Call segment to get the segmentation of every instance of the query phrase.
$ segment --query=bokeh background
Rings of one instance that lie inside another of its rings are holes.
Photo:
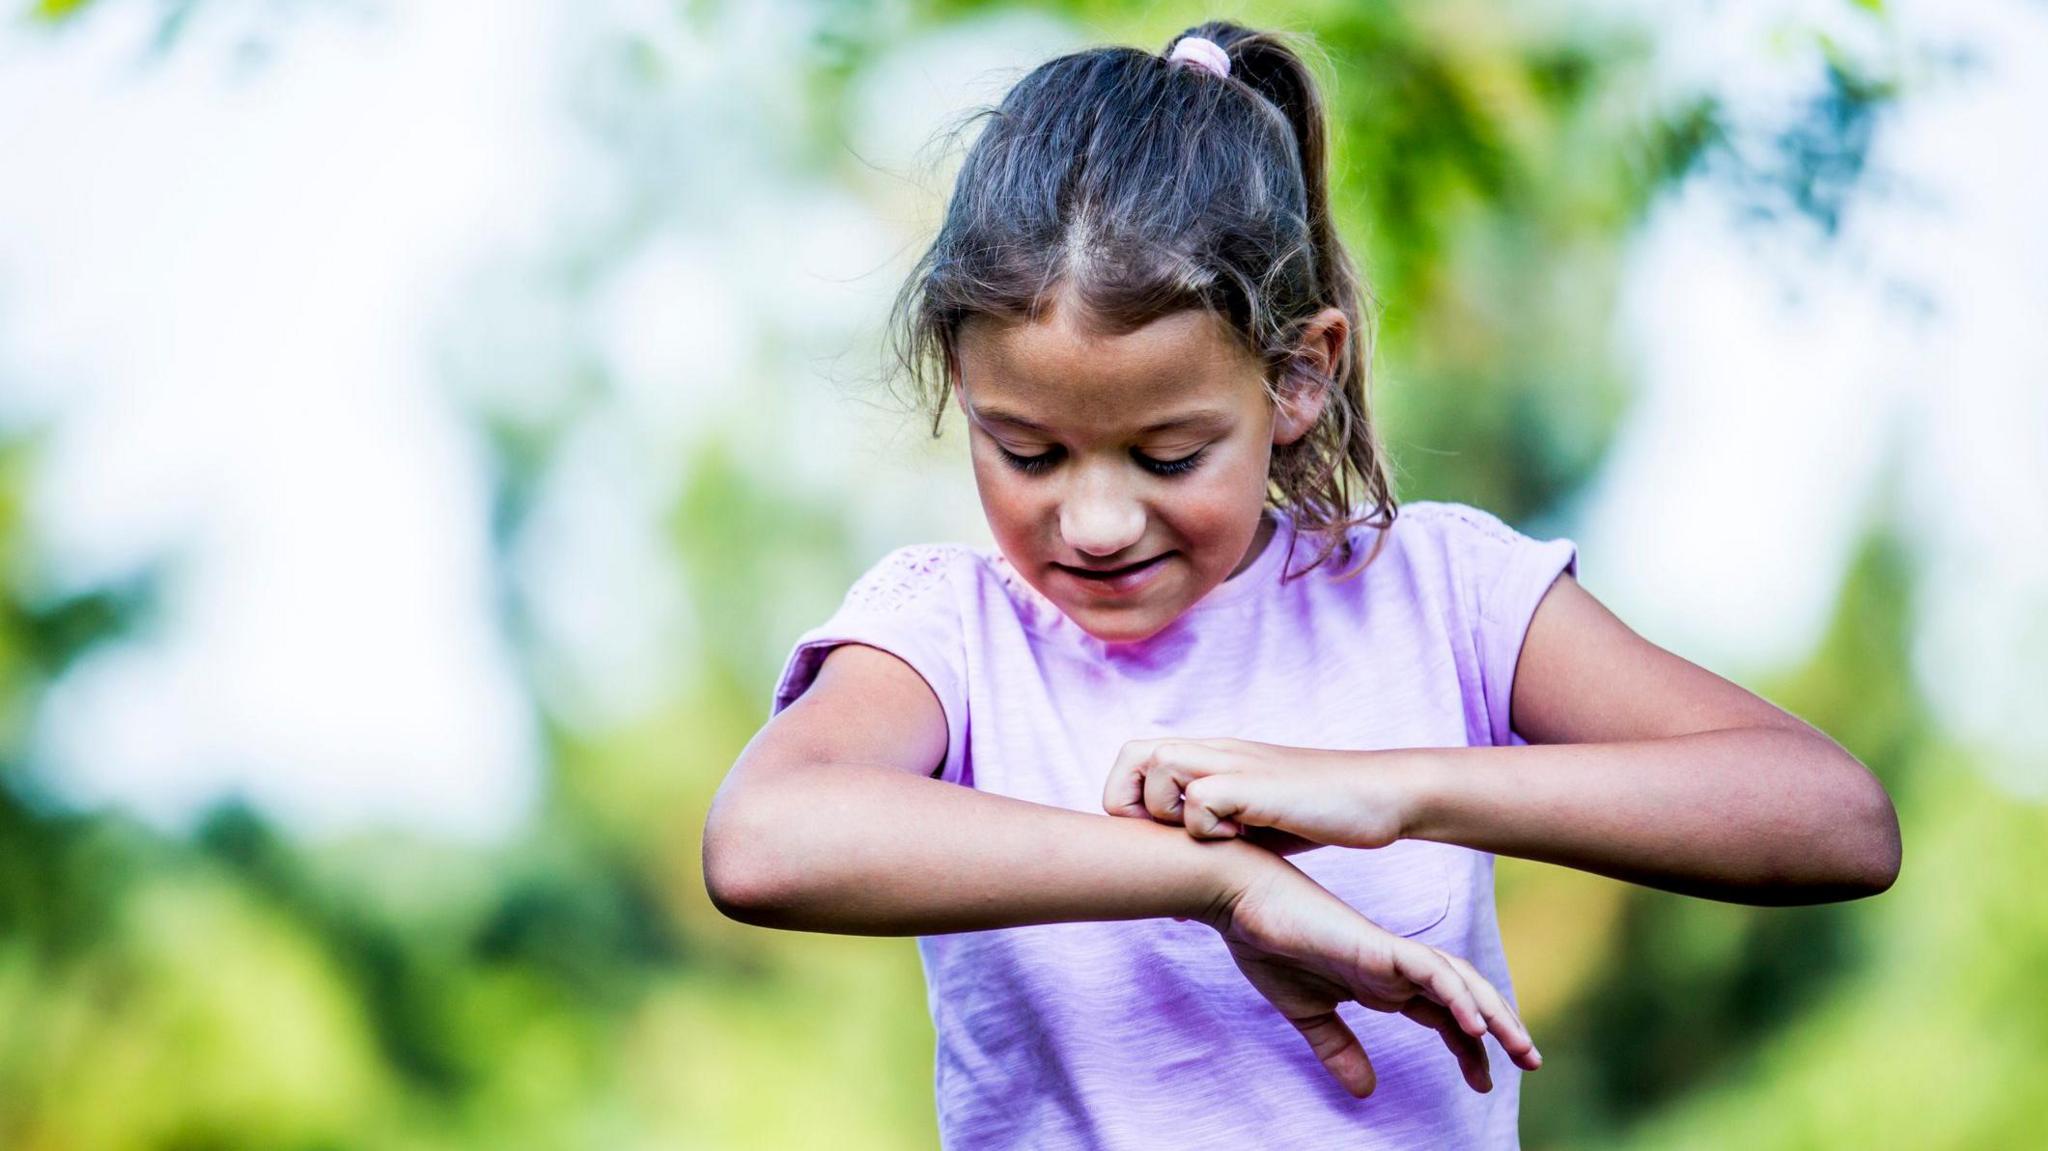
[[[1580,546],[1582,581],[1647,637],[1772,698],[1832,733],[1887,781],[1904,822],[1905,872],[1891,893],[1851,905],[1762,910],[1672,897],[1562,870],[1503,860],[1500,908],[1521,1001],[1549,1060],[1524,1086],[1530,1148],[2016,1147],[2040,1144],[2048,1054],[2048,734],[2048,139],[2048,6],[2037,2],[1052,3],[244,0],[14,0],[0,23],[0,1148],[140,1149],[934,1147],[930,1027],[911,941],[774,933],[723,921],[703,894],[698,841],[710,793],[760,722],[786,648],[884,551],[915,540],[986,542],[957,424],[936,441],[889,395],[879,337],[890,296],[934,227],[961,145],[946,133],[1045,56],[1095,42],[1151,46],[1211,15],[1312,33],[1327,52],[1342,222],[1382,302],[1376,397],[1405,498],[1461,499]]]

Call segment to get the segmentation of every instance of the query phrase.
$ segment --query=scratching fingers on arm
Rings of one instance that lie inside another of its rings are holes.
[[[1244,807],[1237,797],[1242,783],[1230,771],[1226,756],[1212,741],[1163,739],[1128,741],[1121,750],[1105,786],[1103,806],[1112,815],[1148,818],[1162,823],[1183,825],[1196,838],[1211,839],[1235,837],[1243,828],[1233,817]]]
[[[1182,823],[1182,788],[1188,777],[1178,770],[1178,765],[1154,751],[1145,766],[1143,789],[1143,804],[1150,817],[1162,823],[1177,824]]]
[[[1243,829],[1242,817],[1248,805],[1242,793],[1245,789],[1243,776],[1229,774],[1206,776],[1189,782],[1184,786],[1181,819],[1189,834],[1202,839],[1230,838],[1239,835]]]
[[[1111,815],[1138,818],[1152,818],[1145,802],[1144,788],[1146,779],[1145,762],[1154,741],[1130,741],[1123,745],[1106,781],[1103,802],[1104,810]]]
[[[1170,824],[1181,824],[1182,788],[1197,775],[1186,758],[1196,750],[1195,745],[1163,739],[1129,741],[1120,750],[1105,787],[1103,807],[1109,814],[1149,819]]]

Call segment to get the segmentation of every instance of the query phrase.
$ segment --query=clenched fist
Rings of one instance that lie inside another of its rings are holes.
[[[1130,741],[1123,746],[1106,783],[1103,806],[1112,815],[1141,817],[1184,826],[1192,837],[1210,839],[1244,835],[1284,853],[1322,844],[1363,848],[1382,847],[1401,837],[1414,792],[1398,752],[1304,749],[1230,738],[1164,738]]]

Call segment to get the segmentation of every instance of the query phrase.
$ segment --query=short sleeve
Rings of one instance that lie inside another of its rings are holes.
[[[965,645],[958,578],[962,568],[975,562],[971,550],[959,545],[907,545],[884,556],[852,585],[835,614],[797,638],[775,687],[770,710],[771,717],[787,707],[811,685],[831,648],[853,641],[887,651],[905,662],[927,682],[942,706],[948,730],[944,778],[957,778],[964,753],[966,725]]]
[[[1575,543],[1565,538],[1539,540],[1523,534],[1488,512],[1462,504],[1442,504],[1446,545],[1476,621],[1475,645],[1481,690],[1493,746],[1524,745],[1527,741],[1512,730],[1510,708],[1515,671],[1530,622],[1539,603],[1561,573],[1577,575]]]

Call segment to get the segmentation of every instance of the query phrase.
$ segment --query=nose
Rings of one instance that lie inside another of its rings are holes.
[[[1076,551],[1095,558],[1108,558],[1137,544],[1143,536],[1146,516],[1143,506],[1111,478],[1098,472],[1095,476],[1081,475],[1061,507],[1060,526],[1064,542]]]

